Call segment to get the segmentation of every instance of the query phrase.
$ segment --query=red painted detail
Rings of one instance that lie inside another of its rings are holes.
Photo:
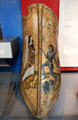
[[[22,0],[22,16],[27,16],[28,12],[27,7],[34,3],[42,3],[46,5],[56,14],[57,18],[59,18],[59,0]]]

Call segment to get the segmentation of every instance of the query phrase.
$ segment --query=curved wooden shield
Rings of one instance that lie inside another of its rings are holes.
[[[58,54],[57,45],[57,18],[54,12],[49,8],[43,4],[33,4],[28,8],[29,12],[29,13],[27,17],[24,16],[22,17],[23,21],[23,32],[24,36],[23,43],[23,50],[22,67],[22,71],[21,88],[22,94],[26,103],[27,103],[28,107],[35,117],[40,118],[46,115],[50,108],[52,107],[56,100],[59,94],[60,84],[61,79],[60,74],[60,70]]]

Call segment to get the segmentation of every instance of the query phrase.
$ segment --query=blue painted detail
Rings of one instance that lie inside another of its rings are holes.
[[[21,61],[22,47],[22,24],[21,9],[21,0],[0,0],[0,23],[2,26],[3,36],[11,36],[9,37],[14,36],[19,36],[20,40],[20,51],[18,56],[17,59],[14,60],[14,64],[9,68],[0,68],[0,71],[7,71],[16,72],[20,72],[21,70]]]

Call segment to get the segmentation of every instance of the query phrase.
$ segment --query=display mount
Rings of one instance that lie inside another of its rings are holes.
[[[17,57],[19,50],[19,37],[5,37],[1,40],[0,41],[0,67],[10,67],[12,64],[14,58]]]

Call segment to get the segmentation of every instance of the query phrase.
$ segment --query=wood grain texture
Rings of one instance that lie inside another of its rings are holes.
[[[23,52],[22,67],[21,84],[21,88],[22,94],[30,110],[33,114],[35,117],[40,118],[46,115],[50,108],[52,107],[56,100],[59,94],[60,84],[61,80],[60,73],[60,69],[58,53],[57,44],[57,18],[54,12],[49,9],[48,7],[43,4],[33,4],[27,9],[29,10],[29,14],[27,17],[23,16],[23,33],[24,37],[23,42]]]

